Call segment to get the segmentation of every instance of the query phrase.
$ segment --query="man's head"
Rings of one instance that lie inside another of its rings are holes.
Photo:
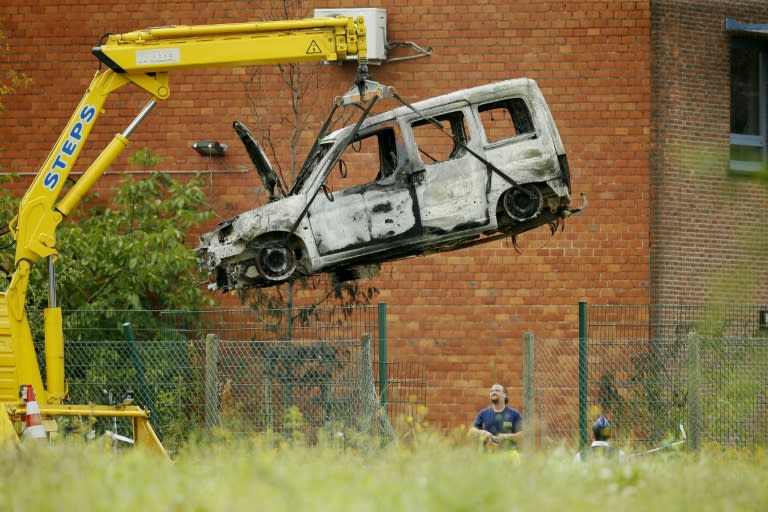
[[[489,397],[492,404],[496,405],[507,404],[508,402],[508,397],[506,388],[502,385],[497,383],[491,386],[489,393]]]

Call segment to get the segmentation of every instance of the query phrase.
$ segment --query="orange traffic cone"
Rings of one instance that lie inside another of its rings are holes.
[[[26,425],[22,435],[22,439],[47,440],[45,428],[42,424],[40,410],[35,397],[34,390],[32,385],[26,385],[26,392],[24,398],[26,402]]]

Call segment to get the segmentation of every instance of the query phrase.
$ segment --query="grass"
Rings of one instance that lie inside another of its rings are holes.
[[[560,449],[525,456],[518,463],[505,453],[486,455],[472,446],[425,434],[418,443],[385,448],[352,449],[329,445],[312,447],[269,444],[262,438],[188,446],[171,462],[137,451],[112,454],[94,445],[29,446],[0,452],[0,510],[38,512],[53,510],[100,511],[339,511],[583,511],[607,510],[624,511],[737,511],[768,510],[768,458],[763,451],[747,452],[707,449],[695,454],[675,452],[633,459],[620,464],[574,463],[572,452]]]

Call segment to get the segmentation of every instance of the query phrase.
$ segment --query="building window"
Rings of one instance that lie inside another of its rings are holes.
[[[751,173],[765,171],[768,158],[766,144],[768,128],[767,102],[768,96],[768,45],[759,40],[733,38],[731,46],[731,107],[730,130],[730,167],[732,171]]]

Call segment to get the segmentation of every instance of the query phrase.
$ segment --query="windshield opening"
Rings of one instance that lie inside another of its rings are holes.
[[[326,143],[320,144],[315,148],[315,152],[309,155],[300,172],[290,190],[288,195],[294,195],[302,188],[314,169],[328,152],[332,145],[331,143]]]

